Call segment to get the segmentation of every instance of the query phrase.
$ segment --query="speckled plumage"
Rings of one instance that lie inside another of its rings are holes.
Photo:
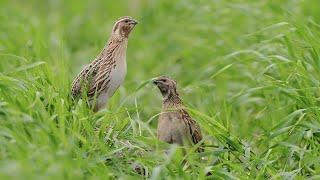
[[[193,119],[191,117],[186,110],[179,95],[176,90],[176,82],[166,77],[159,77],[153,81],[158,87],[163,97],[162,111],[160,115],[157,130],[157,135],[158,139],[166,142],[171,144],[174,143],[181,145],[193,145],[198,143],[202,140],[202,136],[200,128],[197,122]],[[201,152],[204,150],[200,147],[197,151]]]
[[[130,17],[126,16],[121,18],[117,21],[115,23],[112,30],[110,38],[107,44],[101,52],[95,59],[95,60],[85,67],[82,70],[76,77],[72,83],[71,92],[72,97],[75,99],[79,98],[85,92],[89,99],[91,107],[92,105],[95,112],[105,107],[108,100],[115,92],[123,82],[125,77],[127,68],[126,63],[126,52],[128,41],[128,37],[130,33],[134,27],[137,23],[137,21]]]

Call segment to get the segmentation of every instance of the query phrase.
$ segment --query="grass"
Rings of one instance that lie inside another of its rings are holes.
[[[211,171],[213,177],[219,179],[300,179],[320,177],[320,87],[320,4],[318,0],[290,0],[268,1],[222,0],[200,1],[187,0],[169,1],[136,0],[128,1],[85,1],[81,0],[57,1],[18,1],[0,0],[0,179],[87,179],[142,178],[131,167],[133,162],[146,168],[146,178],[157,179],[204,179],[206,171]],[[123,15],[131,15],[141,22],[131,35],[127,54],[128,72],[125,83],[111,100],[106,110],[94,115],[82,101],[73,104],[68,96],[71,80],[84,65],[90,62],[105,44],[114,20]],[[180,93],[191,114],[200,123],[207,147],[202,155],[205,160],[199,160],[200,155],[189,150],[185,157],[178,146],[169,146],[156,140],[155,130],[157,122],[157,115],[161,108],[161,97],[156,88],[145,82],[158,75],[167,75],[177,80]],[[189,163],[189,167],[180,166],[184,157]],[[168,148],[168,155],[163,154]]]

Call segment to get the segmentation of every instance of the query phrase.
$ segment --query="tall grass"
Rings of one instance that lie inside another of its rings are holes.
[[[220,0],[202,1],[183,0],[173,1],[150,1],[144,0],[122,1],[53,1],[17,1],[1,0],[0,8],[0,179],[73,179],[142,178],[133,168],[137,165],[145,169],[145,177],[156,179],[176,178],[199,179],[205,178],[209,170],[214,178],[245,179],[261,179],[266,178],[289,179],[320,178],[320,110],[319,106],[320,64],[320,3],[316,0],[247,1],[243,0],[233,1]],[[84,101],[73,103],[69,97],[70,81],[86,63],[90,62],[105,44],[114,20],[123,15],[132,15],[141,22],[131,35],[128,50],[128,72],[125,83],[111,100],[106,110],[95,114],[88,109]],[[179,147],[157,141],[155,131],[158,114],[161,108],[161,98],[157,89],[145,82],[158,75],[166,75],[178,80],[179,91],[189,111],[201,126],[204,135],[205,153],[197,154],[191,149],[184,155]],[[181,165],[185,158],[189,164]]]

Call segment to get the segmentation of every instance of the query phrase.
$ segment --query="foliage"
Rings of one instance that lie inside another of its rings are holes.
[[[25,179],[72,179],[142,178],[132,167],[137,164],[145,169],[145,176],[153,179],[180,178],[192,179],[205,178],[209,170],[214,178],[243,179],[285,178],[289,179],[320,178],[320,110],[319,106],[320,64],[320,2],[316,0],[287,0],[271,1],[219,0],[197,1],[193,0],[161,1],[148,0],[116,1],[52,0],[42,1],[32,0],[26,1],[0,0],[0,174],[0,178]],[[125,83],[113,97],[106,111],[93,114],[82,100],[74,104],[68,95],[72,79],[83,66],[94,58],[105,44],[114,20],[123,15],[131,15],[141,22],[131,35],[127,54],[128,72]],[[205,152],[201,154],[194,153],[192,149],[184,155],[179,147],[167,145],[156,140],[155,130],[157,117],[161,107],[161,97],[156,88],[148,81],[158,75],[167,75],[177,80],[180,92],[193,117],[200,123],[204,136]],[[181,165],[185,158],[188,162],[185,166]]]

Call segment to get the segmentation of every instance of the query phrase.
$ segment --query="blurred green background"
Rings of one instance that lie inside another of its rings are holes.
[[[142,178],[129,166],[135,161],[147,169],[146,178],[205,178],[205,169],[212,172],[215,178],[292,178],[319,177],[320,169],[319,165],[320,117],[319,101],[320,67],[320,0],[263,0],[259,1],[241,0],[218,0],[198,1],[194,0],[160,1],[150,0],[112,1],[56,0],[38,1],[0,0],[0,178],[65,178]],[[128,72],[125,83],[111,100],[106,111],[95,114],[91,113],[82,102],[74,105],[68,96],[72,80],[85,64],[93,60],[108,40],[114,20],[128,14],[140,22],[130,36],[127,55]],[[169,157],[163,155],[160,143],[155,140],[156,116],[161,109],[161,95],[152,84],[144,84],[147,80],[160,75],[168,76],[178,81],[178,89],[186,105],[200,124],[207,144],[215,147],[206,147],[206,162],[200,162],[196,154],[191,152],[186,157],[191,165],[186,169],[180,164],[182,156],[176,146],[171,147]]]

